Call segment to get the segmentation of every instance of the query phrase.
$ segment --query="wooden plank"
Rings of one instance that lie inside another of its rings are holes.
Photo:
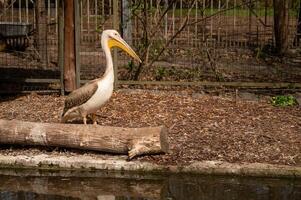
[[[5,95],[12,94],[29,94],[34,92],[38,94],[50,94],[59,93],[59,91],[54,89],[52,90],[33,90],[31,91],[27,90],[29,91],[24,90],[20,91],[17,90],[16,92],[16,90],[12,91],[13,90],[7,91],[0,91],[0,94],[7,94]]]
[[[122,84],[127,85],[152,85],[173,86],[207,86],[218,87],[216,86],[223,87],[221,86],[228,87],[235,87],[254,88],[301,88],[301,83],[286,83],[288,82],[278,83],[258,82],[209,82],[205,81],[199,82],[188,82],[182,81],[184,82],[170,81],[127,81],[119,80],[119,84],[122,85]]]
[[[12,83],[10,82],[17,83],[60,83],[60,79],[43,79],[27,78],[23,79],[19,78],[0,78],[0,82],[5,83],[9,82]]]

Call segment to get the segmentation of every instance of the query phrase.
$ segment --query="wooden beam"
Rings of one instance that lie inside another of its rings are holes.
[[[0,83],[9,83],[7,82],[12,83],[60,83],[60,80],[58,79],[43,79],[27,78],[24,79],[20,78],[0,78]]]
[[[99,151],[122,154],[128,154],[130,159],[138,155],[160,153],[169,151],[168,150],[167,130],[163,127],[129,128],[100,126],[96,125],[70,124],[48,123],[28,122],[13,120],[0,120],[0,144],[7,144],[30,145],[61,147],[74,148]]]
[[[75,61],[75,30],[74,9],[74,0],[65,0],[64,3],[64,21],[65,25],[64,38],[64,82],[65,90],[66,92],[70,92],[76,89],[76,71],[75,73],[76,68]]]
[[[301,88],[301,83],[289,83],[285,82],[283,83],[279,83],[271,82],[273,83],[265,82],[213,82],[201,81],[197,82],[181,81],[129,81],[119,80],[118,84],[123,85],[121,84],[128,85],[152,85],[173,86],[196,86],[227,87],[233,87],[254,88]]]

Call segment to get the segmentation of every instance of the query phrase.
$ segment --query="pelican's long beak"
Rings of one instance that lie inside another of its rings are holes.
[[[111,38],[108,40],[108,44],[109,48],[115,47],[119,47],[120,48],[126,52],[132,57],[141,63],[142,62],[138,55],[135,52],[121,37],[117,36],[113,38]]]

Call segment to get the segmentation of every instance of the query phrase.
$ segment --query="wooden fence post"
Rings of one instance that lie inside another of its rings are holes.
[[[75,30],[74,9],[74,0],[64,0],[64,21],[65,25],[64,38],[64,82],[65,90],[66,92],[70,92],[76,89],[76,80],[75,73],[76,75],[75,58]]]

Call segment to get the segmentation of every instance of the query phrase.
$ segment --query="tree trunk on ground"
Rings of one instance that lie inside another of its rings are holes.
[[[35,44],[38,54],[38,58],[44,68],[47,66],[48,66],[48,60],[47,41],[47,16],[46,12],[45,1],[43,0],[37,0],[35,4],[35,19],[36,23]]]
[[[0,120],[0,143],[5,144],[32,145],[37,145],[59,147],[66,147],[83,149],[122,154],[128,154],[130,159],[138,155],[168,152],[167,130],[163,127],[131,128],[111,127],[107,127],[95,125],[61,124],[26,122],[15,120]]]
[[[75,70],[76,72],[75,61],[75,31],[74,10],[74,0],[67,0],[65,1],[64,2],[64,21],[65,25],[64,38],[64,82],[65,90],[66,92],[70,92],[76,89],[76,76]]]
[[[278,55],[282,55],[286,53],[288,46],[288,37],[289,29],[288,31],[289,19],[289,1],[287,0],[273,0],[274,6],[274,32],[275,36],[276,52]]]

